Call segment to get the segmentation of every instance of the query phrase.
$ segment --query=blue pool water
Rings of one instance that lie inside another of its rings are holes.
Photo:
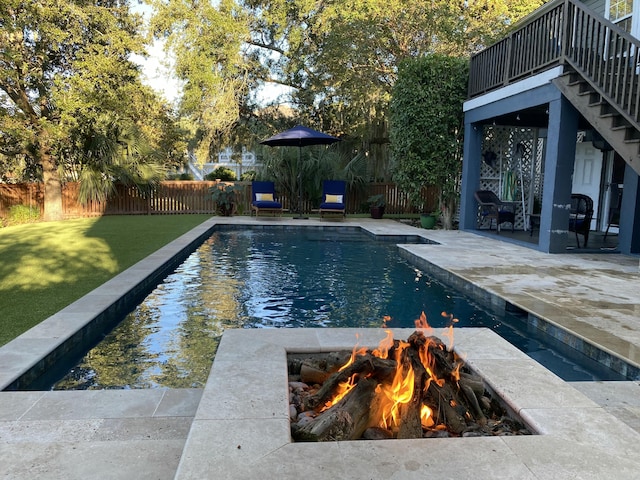
[[[618,380],[623,378],[575,351],[551,340],[536,329],[528,329],[523,318],[511,313],[501,317],[488,311],[460,293],[435,280],[400,257],[395,242],[376,240],[357,229],[265,228],[217,231],[181,265],[53,387],[55,389],[189,387],[203,387],[221,335],[226,328],[359,327],[380,327],[386,317],[388,327],[413,327],[415,319],[424,311],[430,324],[436,328],[448,326],[456,318],[455,327],[489,327],[563,378],[570,381],[601,379]]]

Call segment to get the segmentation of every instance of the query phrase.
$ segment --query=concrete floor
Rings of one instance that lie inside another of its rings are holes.
[[[579,253],[548,255],[488,237],[458,231],[422,230],[388,220],[353,219],[341,220],[298,220],[283,218],[215,217],[141,262],[0,349],[0,388],[52,351],[62,340],[94,317],[97,312],[114,302],[148,273],[217,223],[323,226],[330,225],[360,226],[376,234],[420,234],[439,244],[403,246],[403,254],[429,264],[433,271],[470,291],[485,292],[488,299],[502,299],[544,320],[545,324],[572,332],[571,339],[587,349],[594,345],[611,361],[619,358],[634,369],[640,368],[640,271],[638,258],[615,254]],[[189,474],[189,469],[179,464],[194,445],[216,458],[216,452],[197,442],[198,433],[190,428],[201,399],[200,390],[160,390],[154,391],[49,392],[0,392],[0,478],[32,479],[37,478],[158,478],[203,478]],[[623,436],[640,435],[640,382],[593,382],[568,385],[629,429]],[[554,476],[532,468],[528,478],[600,478],[595,468],[590,475],[583,465],[594,456],[587,444],[576,451],[578,469],[563,476]],[[615,467],[615,455],[608,451],[606,462],[614,478],[638,478],[626,474],[632,469],[640,473],[640,465],[628,464],[629,450],[620,449],[619,472]],[[222,473],[214,468],[206,478],[237,478],[232,472]],[[474,472],[460,473],[456,478],[473,478]],[[564,459],[556,444],[555,454]],[[387,478],[404,478],[390,473]]]

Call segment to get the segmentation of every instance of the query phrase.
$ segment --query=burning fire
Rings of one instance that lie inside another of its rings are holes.
[[[416,330],[404,341],[394,339],[392,331],[387,329],[385,337],[373,351],[355,344],[347,362],[341,351],[304,359],[297,368],[298,359],[292,359],[291,368],[293,377],[289,383],[291,428],[293,438],[297,441],[327,441],[394,438],[398,439],[500,435],[507,434],[526,435],[531,433],[522,423],[509,417],[504,409],[492,398],[481,377],[473,372],[447,343],[453,346],[453,327],[447,327],[441,336],[444,340],[434,336],[424,312],[416,322]],[[452,315],[442,313],[451,325],[456,322]],[[338,370],[335,362],[339,357],[342,365]]]
[[[329,402],[327,402],[322,410],[323,411],[329,408],[340,401],[345,396],[346,396],[355,385],[356,378],[354,374],[345,382],[341,382],[338,386],[338,390],[336,396]],[[358,343],[356,343],[352,351],[350,358],[338,371],[342,371],[352,365],[358,355],[365,355],[368,349],[365,347],[358,348]],[[393,338],[391,338],[391,345],[393,345]]]
[[[406,349],[412,345],[403,341],[395,342],[391,330],[386,330],[386,336],[371,354],[382,359],[387,359],[394,345],[394,359],[397,365],[393,380],[390,384],[378,384],[375,391],[380,420],[379,427],[390,430],[396,430],[400,427],[401,411],[406,405],[413,401],[421,401],[423,391],[416,391],[415,376],[415,371],[405,353]],[[423,389],[428,390],[431,382],[435,382],[438,386],[443,387],[445,379],[438,379],[434,371],[436,363],[429,352],[428,345],[437,345],[430,337],[434,330],[428,323],[424,311],[415,322],[416,328],[423,333],[427,343],[419,350],[419,360],[427,374]],[[338,394],[323,406],[325,410],[336,404],[354,387],[358,380],[354,374],[345,382],[341,382]],[[423,404],[420,409],[421,424],[425,428],[434,427],[433,411],[428,406]],[[353,364],[358,356],[367,354],[367,348],[359,348],[357,343],[353,349],[349,361],[341,367],[340,372]],[[453,345],[453,327],[452,325],[441,335],[449,339],[449,350]],[[459,369],[462,365],[461,361],[457,366],[454,377],[459,380]],[[449,318],[452,324],[458,320],[443,312],[443,316]]]

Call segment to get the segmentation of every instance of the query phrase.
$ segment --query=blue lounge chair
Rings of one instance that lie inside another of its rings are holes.
[[[262,212],[266,212],[270,213],[274,216],[277,214],[282,214],[283,210],[282,204],[276,199],[274,182],[268,181],[252,181],[252,194],[251,215],[255,210],[256,218]]]
[[[344,218],[346,215],[345,201],[346,191],[346,182],[341,180],[325,180],[323,183],[322,202],[319,208],[320,217],[322,218],[326,214],[341,214]]]

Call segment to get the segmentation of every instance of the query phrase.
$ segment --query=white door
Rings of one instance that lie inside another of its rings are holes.
[[[576,144],[576,153],[572,183],[572,193],[580,193],[588,196],[593,200],[594,206],[594,217],[592,221],[590,229],[597,230],[597,223],[598,205],[600,193],[600,184],[602,168],[602,152],[594,147],[591,142],[582,142]]]

